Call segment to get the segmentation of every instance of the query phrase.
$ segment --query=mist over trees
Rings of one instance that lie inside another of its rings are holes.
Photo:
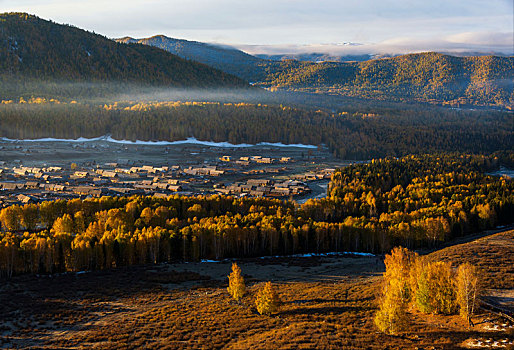
[[[322,95],[354,97],[376,101],[423,102],[457,107],[463,105],[513,107],[513,57],[484,56],[474,57],[455,57],[432,52],[405,55],[388,59],[369,60],[364,62],[301,62],[293,60],[273,61],[260,59],[237,50],[229,50],[201,43],[182,41],[159,36],[139,41],[149,45],[135,43],[133,39],[126,38],[126,45],[73,26],[54,23],[26,13],[2,13],[0,19],[0,81],[11,86],[1,88],[0,93],[11,98],[21,96],[28,92],[36,92],[47,97],[50,91],[67,94],[56,86],[61,83],[111,83],[119,92],[123,92],[124,86],[128,83],[146,87],[198,87],[249,88],[248,82],[265,88],[310,92]],[[109,92],[107,86],[102,86],[105,92]],[[186,60],[170,52],[182,55]],[[96,96],[105,96],[96,92]]]
[[[514,148],[514,140],[512,128],[512,115],[508,112],[474,111],[467,112],[444,109],[382,109],[379,114],[373,112],[333,113],[281,106],[241,103],[197,102],[157,102],[151,103],[119,102],[103,104],[60,103],[38,98],[29,100],[7,101],[0,105],[0,136],[16,139],[31,139],[47,137],[62,138],[97,137],[109,134],[115,139],[126,140],[154,140],[171,141],[182,140],[193,136],[200,140],[237,143],[280,142],[290,144],[326,145],[335,156],[344,159],[364,159],[446,151],[454,151],[472,153],[491,153]]]
[[[238,76],[259,86],[294,91],[301,91],[340,96],[355,97],[381,101],[417,101],[452,106],[468,105],[501,106],[512,108],[514,101],[512,77],[513,71],[513,57],[490,56],[458,57],[431,52],[403,55],[386,59],[374,59],[364,58],[364,62],[336,62],[329,57],[325,62],[319,62],[319,56],[307,61],[283,58],[276,60],[261,59],[232,48],[228,49],[223,47],[196,42],[175,39],[159,35],[143,39],[121,38],[116,41],[128,43],[136,42],[161,48],[185,58],[204,63],[228,73]]]

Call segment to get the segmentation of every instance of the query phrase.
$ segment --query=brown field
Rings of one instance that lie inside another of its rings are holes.
[[[344,256],[302,258],[250,259],[238,261],[247,282],[248,292],[240,304],[231,300],[226,291],[230,262],[173,264],[54,276],[20,276],[0,285],[0,348],[55,349],[117,349],[138,348],[161,349],[389,349],[449,349],[479,345],[485,348],[507,347],[513,336],[512,326],[496,316],[483,311],[473,319],[477,325],[471,330],[459,316],[422,315],[411,311],[409,330],[397,336],[388,336],[378,333],[373,323],[373,316],[376,309],[375,298],[380,288],[380,275],[384,268],[380,258]],[[430,253],[430,258],[448,260],[457,264],[465,260],[477,264],[481,269],[488,294],[495,297],[507,307],[512,307],[514,284],[514,231],[507,231]],[[282,301],[280,312],[270,317],[258,315],[254,305],[256,290],[267,280],[273,280]]]

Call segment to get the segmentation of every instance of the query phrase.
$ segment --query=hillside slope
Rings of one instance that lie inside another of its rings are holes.
[[[126,37],[115,40],[124,43],[139,43],[160,48],[185,59],[191,60],[202,63],[248,80],[253,81],[259,78],[263,78],[262,74],[266,61],[231,47],[224,46],[172,38],[162,35],[157,35],[149,38],[135,39],[130,37]]]
[[[289,56],[263,56],[269,60],[249,55],[239,50],[197,42],[175,39],[160,35],[144,39],[120,38],[120,42],[135,42],[158,47],[185,58],[203,63],[255,83],[260,86],[273,89],[282,89],[363,98],[374,100],[430,102],[455,106],[466,105],[501,106],[511,108],[514,101],[512,77],[514,73],[514,58],[497,56],[476,56],[458,57],[431,52],[405,55],[384,59],[365,60],[365,57],[355,57],[356,62],[313,62],[305,61],[310,57],[313,61],[327,57],[314,54],[298,59],[284,59]]]
[[[321,63],[301,62],[290,60],[279,62],[261,84],[268,87],[281,88],[383,100],[411,100],[456,105],[463,104],[512,106],[514,101],[513,90],[514,58],[493,56],[467,57],[456,57],[430,52],[426,53],[404,55],[393,58],[348,63],[326,62]]]
[[[135,44],[127,45],[117,43],[102,36],[82,30],[73,26],[56,24],[25,13],[0,13],[0,77],[7,81],[15,76],[38,81],[51,81],[96,82],[100,81],[137,83],[181,87],[221,87],[241,87],[247,84],[240,79],[202,64],[185,60],[162,50],[148,46]]]

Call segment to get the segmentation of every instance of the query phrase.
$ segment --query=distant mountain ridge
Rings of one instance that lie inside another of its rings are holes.
[[[252,81],[254,76],[259,69],[259,66],[266,61],[259,58],[248,54],[240,50],[231,47],[173,38],[162,35],[157,35],[149,38],[137,39],[129,37],[120,38],[115,40],[122,43],[135,43],[158,47],[182,58],[202,63],[248,80]]]
[[[359,62],[325,62],[321,63],[301,62],[291,60],[280,62],[261,84],[266,87],[287,89],[382,100],[411,101],[431,102],[452,105],[490,105],[503,106],[511,108],[514,102],[513,86],[514,64],[514,57],[481,56],[477,57],[455,57],[432,52]]]
[[[58,24],[24,13],[0,13],[0,97],[25,95],[30,96],[36,93],[32,83],[51,82],[115,82],[119,84],[139,84],[154,87],[237,88],[248,87],[248,83],[273,90],[278,89],[363,98],[372,100],[429,102],[454,106],[465,105],[498,106],[510,108],[514,105],[513,81],[514,71],[514,57],[489,56],[469,57],[458,57],[431,52],[398,56],[390,58],[348,62],[329,62],[317,54],[312,54],[312,58],[324,62],[312,62],[293,60],[276,61],[259,58],[230,47],[171,38],[161,35],[145,39],[121,38],[116,42],[107,38],[72,26]]]
[[[160,47],[184,58],[204,63],[221,70],[238,76],[259,86],[271,89],[282,89],[363,98],[374,100],[429,102],[454,106],[469,105],[501,106],[511,108],[514,102],[512,82],[514,58],[504,56],[455,56],[431,52],[377,58],[366,55],[342,57],[316,53],[295,55],[262,55],[255,57],[236,49],[217,45],[170,38],[162,35],[158,35],[147,39],[122,38],[117,40],[121,42],[135,42]]]
[[[371,59],[376,58],[374,54],[348,55],[337,55],[325,53],[320,53],[314,52],[312,53],[284,54],[256,54],[255,56],[262,59],[276,61],[291,60],[311,62],[331,62],[366,61]]]
[[[0,77],[4,79],[19,77],[41,81],[47,80],[60,81],[110,81],[180,87],[242,87],[247,85],[244,81],[236,77],[199,63],[186,60],[154,47],[136,44],[124,45],[101,36],[72,26],[58,24],[24,13],[0,13]]]
[[[371,52],[358,54],[340,54],[320,52],[308,52],[284,54],[256,54],[254,56],[262,59],[275,61],[294,60],[304,62],[314,62],[318,63],[325,62],[362,62],[377,59],[392,58],[406,55],[399,53],[382,54]],[[482,56],[491,56],[508,57],[506,54],[492,52],[488,53],[474,52],[437,52],[444,55],[459,57]]]

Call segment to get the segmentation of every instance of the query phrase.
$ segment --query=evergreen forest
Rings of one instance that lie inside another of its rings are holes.
[[[439,108],[412,108],[403,110],[383,108],[376,112],[348,112],[332,113],[327,111],[244,103],[166,102],[147,103],[125,102],[103,104],[63,103],[52,100],[37,98],[17,101],[8,100],[0,104],[0,135],[12,139],[34,139],[46,137],[62,138],[99,137],[108,134],[119,140],[171,141],[182,140],[191,137],[207,141],[239,143],[280,142],[287,144],[309,144],[327,148],[337,157],[344,159],[368,160],[372,158],[439,152],[454,152],[490,154],[514,149],[512,113],[496,111],[468,111]]]

